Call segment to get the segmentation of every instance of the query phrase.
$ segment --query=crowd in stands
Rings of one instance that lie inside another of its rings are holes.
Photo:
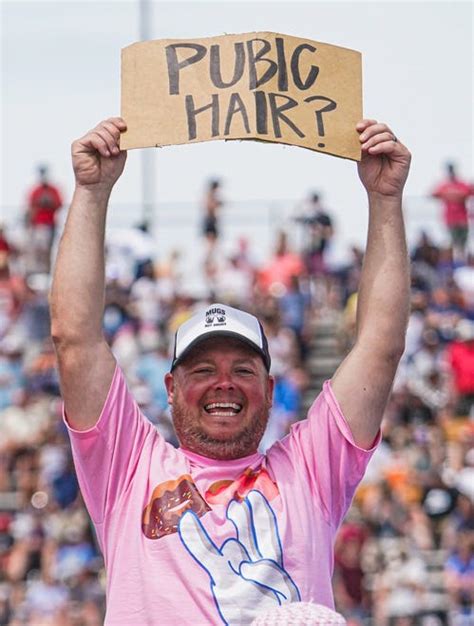
[[[383,422],[383,441],[373,458],[337,539],[334,578],[336,605],[351,626],[466,626],[474,624],[474,279],[474,255],[456,255],[422,235],[411,253],[412,303],[406,346]],[[15,626],[98,626],[103,623],[105,579],[102,558],[78,489],[62,414],[59,385],[49,327],[48,296],[51,269],[43,254],[52,230],[38,237],[41,244],[37,271],[32,271],[29,252],[10,243],[8,229],[0,229],[0,624]],[[231,257],[217,267],[209,256],[203,269],[209,293],[206,300],[183,292],[174,262],[160,263],[145,253],[120,266],[109,256],[103,330],[141,409],[166,439],[177,446],[162,378],[169,369],[174,331],[198,306],[219,300],[257,314],[264,324],[272,357],[272,372],[277,382],[269,426],[262,445],[265,449],[287,432],[293,422],[304,417],[302,408],[311,377],[311,337],[316,321],[329,318],[335,325],[341,357],[355,341],[357,288],[364,252],[354,247],[351,264],[335,268],[325,263],[325,251],[334,235],[332,222],[315,197],[313,207],[297,219],[308,229],[303,249],[293,250],[286,232],[275,233],[275,250],[264,265],[256,267],[249,242],[241,241]],[[142,251],[151,249],[145,225],[135,231]]]

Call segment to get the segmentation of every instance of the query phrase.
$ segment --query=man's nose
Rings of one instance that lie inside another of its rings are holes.
[[[235,387],[231,371],[220,371],[217,376],[214,384],[215,388],[226,389],[230,389]]]

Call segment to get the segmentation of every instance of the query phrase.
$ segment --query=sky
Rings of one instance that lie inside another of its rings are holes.
[[[425,224],[431,224],[440,216],[438,207],[426,199],[433,185],[443,176],[443,164],[449,159],[456,162],[462,178],[473,177],[473,8],[471,2],[339,2],[289,2],[205,1],[181,2],[152,2],[148,22],[149,38],[192,38],[253,31],[274,31],[355,49],[362,53],[364,115],[388,122],[414,156],[407,186],[405,208],[411,234]],[[49,163],[52,178],[58,183],[69,201],[75,184],[69,157],[71,142],[106,117],[120,113],[120,49],[139,40],[139,1],[83,1],[1,0],[1,91],[0,216],[10,221],[18,217],[29,186],[33,185],[37,163]],[[199,144],[152,149],[152,196],[157,204],[156,219],[165,247],[187,238],[197,222],[204,183],[211,176],[222,178],[225,198],[229,201],[228,225],[234,234],[240,229],[264,247],[270,245],[274,227],[311,189],[319,190],[335,218],[341,243],[363,243],[367,221],[366,200],[353,162],[290,146],[249,142],[210,142]],[[141,214],[143,149],[129,153],[126,170],[113,192],[110,224],[136,223]]]

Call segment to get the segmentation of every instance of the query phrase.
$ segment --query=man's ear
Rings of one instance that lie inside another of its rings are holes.
[[[164,381],[167,392],[167,396],[168,402],[171,406],[173,402],[174,390],[174,378],[172,373],[167,373],[164,378]]]

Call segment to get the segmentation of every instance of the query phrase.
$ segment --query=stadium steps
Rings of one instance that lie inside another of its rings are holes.
[[[332,377],[333,374],[342,360],[337,335],[338,320],[335,314],[328,313],[312,323],[311,336],[306,364],[309,375],[309,384],[303,396],[301,415],[305,417],[309,408],[322,388],[324,381]]]
[[[449,606],[449,597],[445,585],[445,577],[444,568],[448,555],[447,551],[442,549],[435,549],[431,550],[420,550],[420,556],[424,562],[427,568],[426,591],[425,602],[430,610],[436,610],[447,611]]]

